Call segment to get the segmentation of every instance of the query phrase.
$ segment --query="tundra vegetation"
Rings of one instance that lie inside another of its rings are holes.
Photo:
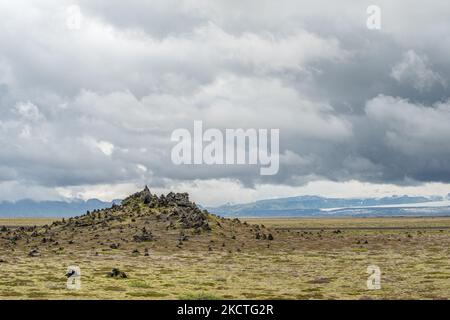
[[[46,219],[0,219],[0,298],[5,299],[412,299],[448,299],[450,294],[450,218],[364,218],[314,219],[226,219],[209,213],[190,201],[188,195],[171,193],[157,197],[146,188],[108,209],[96,210],[74,218],[58,220]],[[366,270],[369,265],[377,265],[381,270],[381,290],[368,290],[366,284],[368,276]],[[82,272],[80,290],[67,290],[67,266],[78,266]]]

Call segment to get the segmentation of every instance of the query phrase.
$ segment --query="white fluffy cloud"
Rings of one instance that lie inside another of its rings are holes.
[[[450,142],[448,138],[450,135],[450,101],[436,104],[432,106],[427,106],[415,104],[404,99],[382,96],[380,96],[369,101],[366,107],[367,116],[375,121],[380,125],[384,127],[385,139],[386,144],[402,152],[417,158],[425,156],[450,155]]]
[[[431,89],[432,85],[439,84],[446,87],[446,83],[442,77],[436,72],[432,70],[429,60],[426,56],[420,56],[412,50],[408,50],[403,56],[403,60],[394,66],[392,67],[391,76],[399,82],[412,85],[416,89],[420,91],[425,91]]]

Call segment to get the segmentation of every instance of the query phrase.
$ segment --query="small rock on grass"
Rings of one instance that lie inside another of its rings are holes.
[[[127,278],[127,276],[124,272],[117,268],[113,268],[112,271],[107,274],[108,277],[113,278]]]

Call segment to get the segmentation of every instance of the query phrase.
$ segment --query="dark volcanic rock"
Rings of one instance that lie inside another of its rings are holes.
[[[29,258],[30,257],[36,257],[40,256],[40,254],[38,250],[36,249],[34,249],[32,250],[28,253]]]
[[[145,226],[144,228],[143,226],[142,232],[139,234],[133,236],[134,241],[137,242],[142,242],[153,241],[154,239],[154,238],[151,232],[146,230]]]
[[[145,186],[144,190],[142,191],[140,196],[142,201],[145,203],[143,204],[148,204],[150,203],[152,199],[152,195],[148,187],[149,186]]]
[[[113,268],[112,271],[107,274],[108,277],[113,278],[127,278],[127,276],[124,272],[120,271],[121,270],[117,268]]]
[[[189,201],[189,197],[188,193],[176,193],[170,192],[165,199],[168,205],[173,206],[187,207],[191,207],[192,205],[193,204]]]
[[[167,221],[166,230],[173,229],[178,226],[184,229],[194,229],[198,232],[211,230],[208,221],[209,214],[206,210],[202,211],[197,205],[189,200],[189,195],[186,193],[178,193],[170,192],[169,194],[158,197],[156,195],[152,195],[147,186],[144,190],[129,197],[123,201],[123,205],[132,204],[136,205],[136,202],[132,199],[137,199],[152,209],[159,209],[156,218],[159,220]],[[135,241],[151,241],[152,239],[151,235],[145,233],[134,236]]]

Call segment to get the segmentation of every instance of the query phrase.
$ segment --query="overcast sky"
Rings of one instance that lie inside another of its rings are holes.
[[[0,1],[0,200],[35,199],[56,199],[71,197],[110,199],[123,197],[147,184],[158,193],[173,190],[190,192],[197,202],[208,205],[229,202],[245,202],[263,198],[308,194],[349,197],[400,194],[446,194],[450,192],[450,7],[447,0],[422,1],[400,0],[360,1],[291,1],[129,0],[55,0],[25,1]],[[194,120],[202,120],[207,128],[280,128],[280,172],[273,176],[260,176],[258,166],[174,166],[170,160],[171,132],[178,128],[192,129]],[[368,30],[366,9],[372,3],[381,7],[381,30]],[[74,4],[80,9],[82,20],[73,25]]]

